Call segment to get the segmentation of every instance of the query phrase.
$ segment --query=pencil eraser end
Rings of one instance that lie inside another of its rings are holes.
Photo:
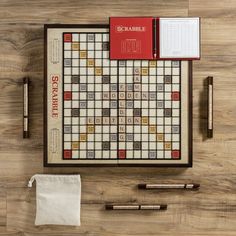
[[[146,189],[146,184],[138,184],[138,188],[141,189]]]
[[[108,210],[113,210],[113,205],[109,204],[107,204],[106,206],[105,204],[105,209]]]
[[[160,206],[160,210],[167,210],[167,205],[165,204],[161,205]]]

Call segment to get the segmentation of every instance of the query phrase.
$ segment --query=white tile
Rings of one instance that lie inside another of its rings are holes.
[[[80,42],[80,50],[86,50],[87,49],[86,45],[87,46],[85,42]]]
[[[157,70],[157,75],[163,75],[164,73],[164,72],[163,68],[158,67]]]
[[[71,121],[73,125],[78,125],[79,123],[79,118],[77,117],[73,117],[72,116]]]
[[[64,149],[71,149],[71,142],[64,142]]]
[[[164,153],[165,156],[165,159],[171,159],[171,151],[165,151],[165,155]]]
[[[71,51],[64,51],[64,58],[71,58]]]
[[[165,67],[171,67],[171,61],[167,61],[166,59],[165,63]]]
[[[163,149],[164,147],[163,142],[157,142],[157,149]]]
[[[72,154],[72,159],[78,159],[79,157],[79,152],[78,151],[74,151],[73,149]]]
[[[103,58],[108,59],[109,57],[109,51],[102,51],[102,54]]]
[[[95,154],[95,159],[102,159],[102,151],[96,151]]]
[[[78,100],[79,98],[79,93],[77,92],[73,92],[72,95],[73,100]]]
[[[134,158],[137,159],[141,159],[141,151],[139,151],[135,150],[134,153]]]
[[[126,158],[129,159],[133,159],[133,151],[127,151],[126,154]]]
[[[165,141],[171,141],[172,137],[172,135],[170,134],[165,134]]]
[[[102,52],[100,51],[95,51],[95,58],[102,58]],[[96,65],[97,65],[97,64],[96,63]]]
[[[165,95],[165,100],[171,100],[171,93],[170,92],[166,92]]]
[[[71,116],[71,109],[64,109],[64,115],[67,116]]]
[[[172,124],[174,125],[178,125],[179,123],[179,118],[177,117],[173,117],[172,120]]]
[[[117,60],[111,60],[110,62],[112,67],[117,67]]]
[[[71,101],[64,101],[64,108],[71,108]]]
[[[65,67],[64,70],[64,74],[67,75],[71,75],[71,68]]]
[[[142,151],[141,157],[143,158],[141,159],[148,159],[148,151]]]
[[[164,94],[160,92],[158,92],[157,95],[157,100],[163,100],[164,96]]]
[[[71,124],[71,118],[69,117],[64,117],[64,124],[69,125],[67,124]]]
[[[71,57],[78,60],[79,56],[79,51],[72,51],[72,54],[69,58]],[[65,56],[64,55],[64,57],[65,57]]]
[[[156,142],[150,142],[149,144],[149,148],[152,149],[156,149]]]
[[[166,125],[171,125],[171,121],[172,119],[168,117],[166,118],[164,118],[165,124]]]
[[[79,141],[79,135],[77,134],[72,134],[72,141]]]
[[[162,151],[157,151],[157,159],[163,159],[164,157],[164,152]]]
[[[171,91],[171,85],[169,84],[165,84],[165,91]]]
[[[172,109],[172,116],[179,116],[180,115],[179,110],[180,109]]]
[[[71,141],[71,134],[64,134],[64,141],[68,141],[66,142]]]
[[[74,42],[78,42],[79,41],[79,37],[77,36],[80,36],[76,33],[72,34],[72,41]]]
[[[180,87],[179,84],[173,84],[172,87],[172,91],[180,91]]]
[[[172,148],[175,149],[179,150],[180,146],[180,143],[178,142],[172,142]],[[172,140],[173,140],[173,139],[172,138]]]
[[[163,133],[164,131],[164,127],[160,125],[158,125],[157,128],[157,133]]]
[[[75,67],[73,67],[72,70],[72,74],[75,75],[79,74],[79,68]]]
[[[96,33],[95,36],[95,41],[102,41],[102,34],[100,34]]]
[[[86,34],[80,33],[79,37],[80,35],[79,40],[82,41],[86,41],[86,37],[87,39]]]
[[[80,117],[79,121],[80,119],[79,123],[80,121],[80,125],[86,125],[86,118],[84,117]]]
[[[79,60],[77,59],[72,59],[72,66],[77,67],[79,66]]]
[[[64,83],[71,83],[71,76],[64,76]]]
[[[164,114],[164,110],[162,109],[157,109],[157,116],[163,116]]]
[[[113,125],[111,126],[110,127],[110,132],[112,133],[116,133],[117,131],[117,127]]]
[[[148,133],[148,126],[144,125],[143,127],[142,125],[142,133]]]
[[[165,75],[171,75],[171,68],[169,68],[165,67],[164,72]]]
[[[180,73],[180,72],[179,68],[173,68],[172,71],[173,75],[179,75]]]
[[[103,34],[103,42],[108,42],[109,40],[109,34]]]
[[[65,42],[64,45],[64,50],[71,50],[71,43],[69,42]]]
[[[94,51],[88,51],[87,54],[88,58],[94,58]]]
[[[163,67],[164,65],[164,61],[158,60],[157,63],[157,67]]]
[[[172,141],[180,141],[180,135],[178,134],[172,134]]]
[[[169,126],[165,125],[164,129],[165,133],[171,133],[171,126]]]
[[[110,64],[110,60],[106,59],[103,59],[103,66],[107,66],[107,68]]]
[[[156,68],[150,68],[149,71],[150,76],[151,75],[155,75],[156,73]]]
[[[109,67],[103,67],[103,74],[105,75],[109,74]]]
[[[141,61],[139,60],[134,60],[134,66],[136,67],[141,66]]]
[[[89,50],[94,50],[94,43],[88,43],[87,48]]]

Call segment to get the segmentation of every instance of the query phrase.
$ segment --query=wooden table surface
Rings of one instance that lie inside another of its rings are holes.
[[[236,0],[145,0],[126,1],[122,0],[90,0],[39,0],[35,1],[19,0],[0,0],[0,151],[0,235],[29,236],[37,235],[52,236],[58,235],[105,236],[132,236],[177,235],[189,236],[198,235],[210,235],[219,236],[236,235],[236,89]],[[156,168],[43,168],[43,23],[108,23],[108,16],[201,16],[201,29],[202,57],[200,61],[194,61],[193,106],[193,136],[194,140],[193,149],[194,160],[193,167],[188,169]],[[81,227],[34,226],[35,208],[35,188],[29,189],[26,186],[28,180],[34,173],[80,173],[82,178],[82,200]],[[104,204],[110,202],[168,203],[169,207],[166,212],[108,212],[104,210]],[[176,182],[192,181],[201,183],[201,188],[199,192],[175,191],[138,191],[136,185],[141,182]],[[30,123],[31,139],[22,140],[22,86],[21,81],[23,76],[29,76],[32,82],[30,89]],[[214,139],[206,139],[206,91],[205,78],[210,75],[214,76]]]

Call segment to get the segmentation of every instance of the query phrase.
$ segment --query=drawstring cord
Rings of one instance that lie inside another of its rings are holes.
[[[28,183],[28,187],[31,188],[32,187],[34,180],[35,182],[35,176],[37,175],[33,175],[30,179]]]

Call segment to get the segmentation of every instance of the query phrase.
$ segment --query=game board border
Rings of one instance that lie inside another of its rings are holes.
[[[47,153],[48,149],[47,134],[47,130],[48,126],[47,121],[47,67],[47,39],[48,33],[47,35],[47,30],[51,28],[91,28],[109,28],[109,24],[45,24],[44,27],[44,94],[43,92],[44,100],[44,113],[43,117],[44,125],[44,133],[43,137],[44,151],[43,163],[44,167],[99,167],[97,166],[104,167],[176,167],[174,168],[183,167],[192,167],[192,141],[193,143],[192,136],[192,61],[188,61],[188,77],[189,81],[188,86],[189,90],[188,99],[189,110],[188,115],[188,132],[189,136],[188,141],[189,148],[188,149],[188,163],[172,164],[174,163],[166,164],[154,163],[150,164],[140,163],[141,164],[136,163],[132,164],[128,163],[129,164],[121,163],[117,162],[116,164],[104,164],[106,163],[100,164],[88,163],[84,164],[80,163],[81,164],[75,163],[64,164],[54,163],[48,163],[48,157]]]

